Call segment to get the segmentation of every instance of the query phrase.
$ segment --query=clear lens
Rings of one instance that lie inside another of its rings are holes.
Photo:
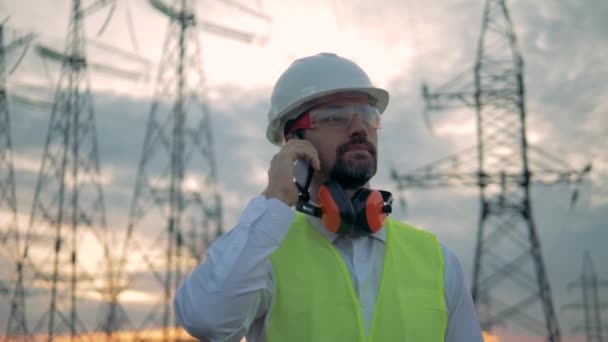
[[[355,114],[359,115],[362,121],[372,128],[380,128],[380,114],[378,109],[368,104],[359,104],[357,105],[341,105],[314,109],[310,111],[311,127],[325,126],[342,127],[348,127],[352,121]]]

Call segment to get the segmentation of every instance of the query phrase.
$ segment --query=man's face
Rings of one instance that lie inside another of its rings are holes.
[[[321,166],[319,174],[321,181],[329,178],[339,182],[344,189],[357,189],[364,186],[375,174],[377,169],[377,129],[367,125],[359,114],[355,114],[349,124],[342,126],[336,126],[320,124],[316,127],[307,130],[305,136],[318,150]],[[323,100],[316,108],[327,108],[338,105],[345,105],[370,104],[368,95],[357,93],[342,94],[332,95]]]

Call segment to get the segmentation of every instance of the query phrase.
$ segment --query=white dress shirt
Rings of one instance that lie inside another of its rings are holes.
[[[179,321],[192,336],[209,342],[240,341],[245,335],[248,342],[265,342],[275,290],[274,274],[269,257],[279,246],[285,237],[295,215],[295,211],[277,199],[267,199],[263,196],[257,196],[250,201],[235,227],[212,243],[207,253],[207,259],[198,266],[181,285],[174,298],[174,309]],[[386,234],[384,228],[374,234],[348,237],[341,237],[326,230],[318,218],[309,217],[310,224],[322,233],[338,250],[348,269],[359,300],[366,334],[369,333],[383,266]],[[440,243],[444,261],[444,293],[448,316],[445,342],[482,342],[480,326],[476,316],[471,296],[465,284],[460,264],[455,255]]]

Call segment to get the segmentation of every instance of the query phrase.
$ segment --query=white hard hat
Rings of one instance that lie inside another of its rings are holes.
[[[350,60],[331,53],[321,53],[316,55],[305,57],[294,61],[289,67],[279,78],[274,87],[271,98],[271,104],[268,117],[267,139],[274,144],[280,146],[283,141],[283,131],[286,121],[300,115],[316,99],[331,94],[349,91],[361,92],[370,95],[381,114],[388,105],[389,95],[387,91],[373,86],[367,74],[356,64]]]

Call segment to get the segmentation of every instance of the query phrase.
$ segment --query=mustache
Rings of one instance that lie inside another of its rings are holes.
[[[337,155],[339,156],[347,152],[347,150],[351,147],[355,145],[364,145],[371,155],[375,157],[376,155],[376,147],[364,137],[360,136],[354,136],[350,141],[344,144],[339,146],[337,150]]]

